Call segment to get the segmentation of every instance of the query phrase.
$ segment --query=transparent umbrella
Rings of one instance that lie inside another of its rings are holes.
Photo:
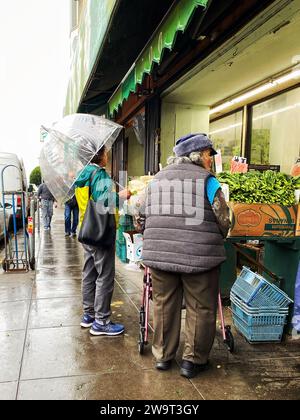
[[[45,139],[45,143],[40,154],[40,165],[43,179],[54,196],[56,200],[63,203],[71,197],[74,191],[73,184],[83,170],[90,162],[94,156],[104,145],[109,150],[117,138],[122,128],[122,126],[102,117],[88,114],[73,114],[65,117],[53,124],[51,128],[42,127],[48,134]]]

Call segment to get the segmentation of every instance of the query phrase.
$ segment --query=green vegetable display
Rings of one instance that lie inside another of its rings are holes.
[[[294,177],[285,174],[269,170],[262,172],[234,173],[222,173],[217,176],[218,180],[229,185],[230,195],[230,201],[250,204],[255,203],[274,204],[278,204],[286,206],[290,206],[295,204],[295,197],[294,192],[296,189],[300,189],[300,176]]]

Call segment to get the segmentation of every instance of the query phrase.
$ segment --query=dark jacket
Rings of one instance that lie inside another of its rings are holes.
[[[64,204],[67,205],[71,208],[74,209],[74,208],[78,208],[78,204],[75,196],[75,194],[74,192],[74,196]]]
[[[56,201],[54,197],[50,191],[45,183],[44,183],[40,185],[38,189],[37,196],[40,199],[52,201]]]
[[[214,213],[206,195],[206,181],[211,174],[199,166],[189,163],[169,165],[158,173],[148,188],[146,204],[146,223],[144,235],[143,256],[144,264],[148,267],[165,271],[184,273],[196,273],[210,270],[220,265],[225,259],[224,241]],[[172,182],[171,193],[169,193],[170,181]]]

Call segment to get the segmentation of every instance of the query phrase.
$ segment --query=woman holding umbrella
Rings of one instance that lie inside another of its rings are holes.
[[[48,132],[47,140],[41,150],[40,163],[43,177],[56,199],[65,202],[71,197],[74,185],[76,198],[79,206],[80,223],[83,227],[88,226],[94,228],[93,221],[89,220],[89,209],[99,205],[106,208],[108,202],[111,207],[117,208],[119,196],[126,199],[128,195],[126,188],[119,195],[113,192],[113,182],[105,169],[107,162],[107,152],[113,144],[122,129],[120,125],[99,116],[79,113],[66,116],[55,124],[50,129],[42,128]],[[114,285],[115,263],[115,222],[109,224],[107,246],[91,246],[82,241],[84,250],[84,263],[82,280],[83,306],[84,311],[81,326],[85,328],[90,328],[91,335],[106,335],[110,336],[122,334],[124,330],[124,325],[114,323],[110,320],[111,310],[111,302]],[[96,222],[101,221],[101,215],[97,214]],[[114,220],[113,216],[110,220]]]

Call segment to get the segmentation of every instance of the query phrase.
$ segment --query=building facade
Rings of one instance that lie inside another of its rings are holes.
[[[300,109],[300,81],[299,77],[300,49],[300,0],[252,0],[245,2],[233,0],[183,0],[166,2],[115,0],[89,1],[81,1],[80,7],[78,32],[65,113],[84,112],[106,115],[124,126],[124,132],[114,147],[112,169],[115,175],[121,170],[128,170],[129,177],[158,172],[160,166],[164,166],[178,137],[191,132],[208,132],[223,155],[223,169],[228,169],[231,158],[235,155],[245,156],[252,167],[257,169],[272,168],[288,173],[294,161],[299,157]]]

